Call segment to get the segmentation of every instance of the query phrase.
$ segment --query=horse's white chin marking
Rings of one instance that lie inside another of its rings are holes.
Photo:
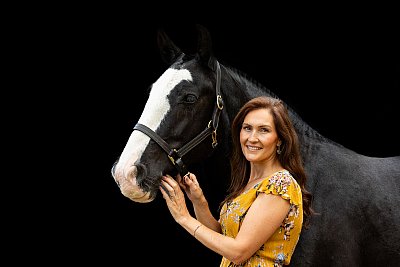
[[[135,202],[142,203],[147,203],[152,201],[155,199],[150,197],[150,193],[149,192],[145,193],[138,197],[137,194],[139,192],[135,192],[137,193],[130,195],[132,194],[125,194],[122,192],[124,196],[128,197],[131,200]]]
[[[130,199],[135,202],[141,203],[145,203],[150,202],[154,200],[154,199],[155,198],[150,196],[150,192],[145,192],[138,186],[136,182],[136,178],[132,178],[128,179],[124,177],[125,178],[119,179],[119,184],[121,193],[126,197]]]

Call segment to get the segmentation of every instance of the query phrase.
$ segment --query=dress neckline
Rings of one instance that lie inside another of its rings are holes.
[[[269,178],[281,172],[283,172],[287,171],[286,169],[282,169],[280,170],[275,172],[267,176],[262,178],[257,178],[260,179],[260,180],[255,183],[248,188],[243,190],[243,192],[239,194],[239,196],[244,194],[248,192],[250,190],[254,188],[264,181],[264,180]]]

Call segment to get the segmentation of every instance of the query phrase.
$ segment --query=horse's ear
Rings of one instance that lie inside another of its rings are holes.
[[[213,70],[217,69],[216,68],[216,59],[215,59],[213,54],[211,36],[208,30],[208,29],[201,25],[197,24],[196,27],[197,27],[198,35],[198,42],[197,53],[198,55],[200,60]]]
[[[163,29],[159,29],[158,32],[157,37],[157,41],[162,60],[168,64],[171,64],[176,61],[176,60],[182,53],[181,49],[176,46],[165,32]]]

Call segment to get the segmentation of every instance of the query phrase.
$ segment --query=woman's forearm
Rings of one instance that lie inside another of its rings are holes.
[[[243,260],[242,256],[246,250],[243,245],[240,245],[234,238],[228,237],[216,232],[208,227],[208,226],[200,222],[194,218],[190,217],[183,221],[177,222],[193,236],[204,245],[215,252],[227,258],[235,263],[239,263]]]
[[[197,220],[209,228],[219,233],[221,233],[221,227],[219,223],[215,218],[211,212],[209,208],[209,206],[207,200],[203,197],[201,201],[194,203],[193,204],[195,215]]]

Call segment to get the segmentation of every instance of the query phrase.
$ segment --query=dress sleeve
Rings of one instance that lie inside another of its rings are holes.
[[[291,174],[287,171],[280,171],[271,176],[267,178],[262,182],[257,190],[257,196],[261,192],[268,194],[271,194],[280,196],[284,199],[289,200],[291,204],[298,205],[302,204],[302,199],[301,188]]]

